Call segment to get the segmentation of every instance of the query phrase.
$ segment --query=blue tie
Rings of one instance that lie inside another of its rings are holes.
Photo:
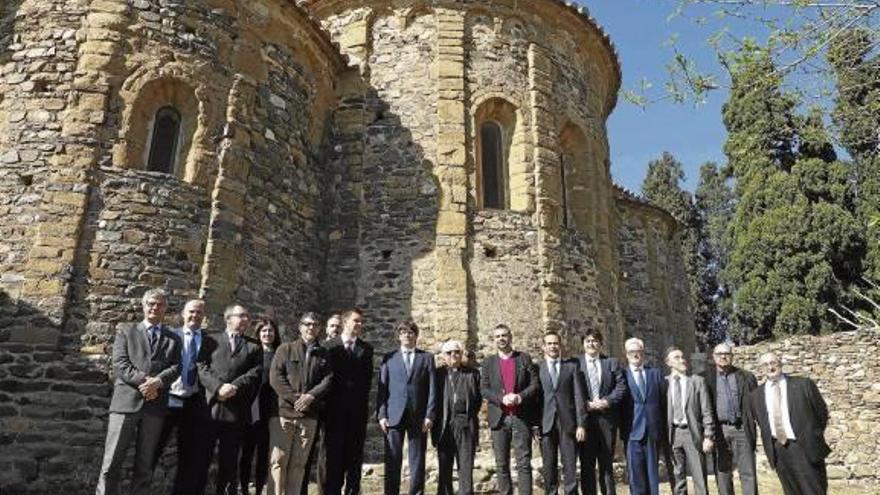
[[[636,382],[640,392],[643,398],[646,398],[646,386],[643,375],[643,369],[638,369],[635,374],[636,376]]]
[[[151,351],[153,352],[155,351],[158,339],[158,326],[152,326],[148,328],[149,338],[149,343]]]

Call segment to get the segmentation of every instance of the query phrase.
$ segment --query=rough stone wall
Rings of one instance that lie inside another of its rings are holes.
[[[763,382],[758,365],[759,356],[766,351],[781,354],[784,373],[809,377],[816,382],[828,406],[830,419],[824,436],[833,451],[827,459],[829,479],[852,478],[877,481],[880,477],[880,458],[876,455],[880,447],[880,332],[873,330],[841,332],[825,336],[798,336],[750,346],[743,346],[735,348],[735,364],[751,371]],[[758,459],[764,469],[768,467],[760,446]]]
[[[617,202],[617,248],[620,262],[620,296],[623,318],[624,338],[638,337],[645,341],[647,358],[662,365],[662,353],[668,346],[675,345],[689,352],[694,349],[695,341],[693,323],[687,304],[687,284],[681,252],[680,230],[675,222],[664,212],[621,194]],[[622,348],[610,350],[622,355]]]

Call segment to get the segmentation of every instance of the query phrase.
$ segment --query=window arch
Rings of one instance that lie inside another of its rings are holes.
[[[480,173],[482,186],[481,191],[482,207],[501,209],[506,208],[506,178],[502,126],[497,122],[489,120],[482,123],[480,127]]]
[[[147,164],[147,170],[172,174],[176,172],[176,162],[181,126],[181,113],[175,108],[168,105],[157,110],[154,118]]]

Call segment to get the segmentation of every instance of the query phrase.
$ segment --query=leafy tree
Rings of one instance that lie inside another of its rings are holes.
[[[860,276],[864,242],[859,224],[852,213],[853,191],[848,179],[850,167],[837,160],[818,112],[814,111],[804,118],[795,114],[797,100],[780,89],[781,77],[765,77],[776,72],[767,50],[751,45],[736,58],[730,98],[722,114],[729,134],[725,149],[736,184],[738,203],[729,227],[730,259],[723,275],[733,287],[733,316],[730,331],[738,341],[754,341],[780,334],[815,333],[831,329],[834,321],[827,309],[840,302],[848,285]]]
[[[868,244],[868,252],[865,260],[867,276],[876,280],[880,279],[880,225],[877,220],[880,215],[880,56],[875,49],[880,36],[875,32],[860,28],[848,30],[831,43],[828,52],[828,61],[833,70],[836,81],[837,94],[831,117],[838,130],[840,143],[848,152],[855,162],[857,193],[857,209],[859,217],[865,227]]]
[[[707,162],[700,167],[700,178],[694,196],[695,207],[702,222],[702,246],[701,251],[706,259],[705,278],[708,294],[714,302],[715,310],[710,323],[709,340],[713,344],[726,339],[730,310],[730,289],[720,276],[729,262],[729,245],[726,232],[736,208],[736,197],[731,186],[729,168],[720,168],[714,162]]]
[[[715,285],[709,274],[709,264],[704,248],[701,219],[690,194],[680,186],[684,178],[683,166],[669,152],[664,152],[660,158],[649,163],[649,168],[642,186],[642,193],[645,198],[654,204],[666,210],[684,226],[682,241],[682,254],[689,282],[689,302],[694,315],[698,346],[705,347],[714,341],[713,332],[716,312],[713,295],[715,290]]]

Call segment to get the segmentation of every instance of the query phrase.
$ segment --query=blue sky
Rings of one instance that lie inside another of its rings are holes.
[[[691,103],[679,104],[668,102],[657,102],[643,109],[621,99],[607,122],[611,152],[612,173],[616,182],[636,192],[639,190],[650,160],[659,157],[663,151],[669,151],[682,162],[686,175],[685,187],[691,191],[697,186],[699,166],[706,161],[726,162],[722,149],[726,134],[721,118],[721,108],[727,97],[727,90],[723,88],[711,93],[704,104],[696,106]],[[674,32],[678,37],[677,45],[681,51],[692,57],[701,69],[717,69],[714,53],[705,40],[714,32],[711,28],[697,26],[692,20],[681,18],[667,19],[675,6],[674,0],[579,0],[611,37],[619,53],[623,74],[623,88],[636,89],[643,78],[653,82],[655,96],[663,95],[662,87],[667,78],[665,65],[672,60],[673,52],[671,48],[663,46]]]

